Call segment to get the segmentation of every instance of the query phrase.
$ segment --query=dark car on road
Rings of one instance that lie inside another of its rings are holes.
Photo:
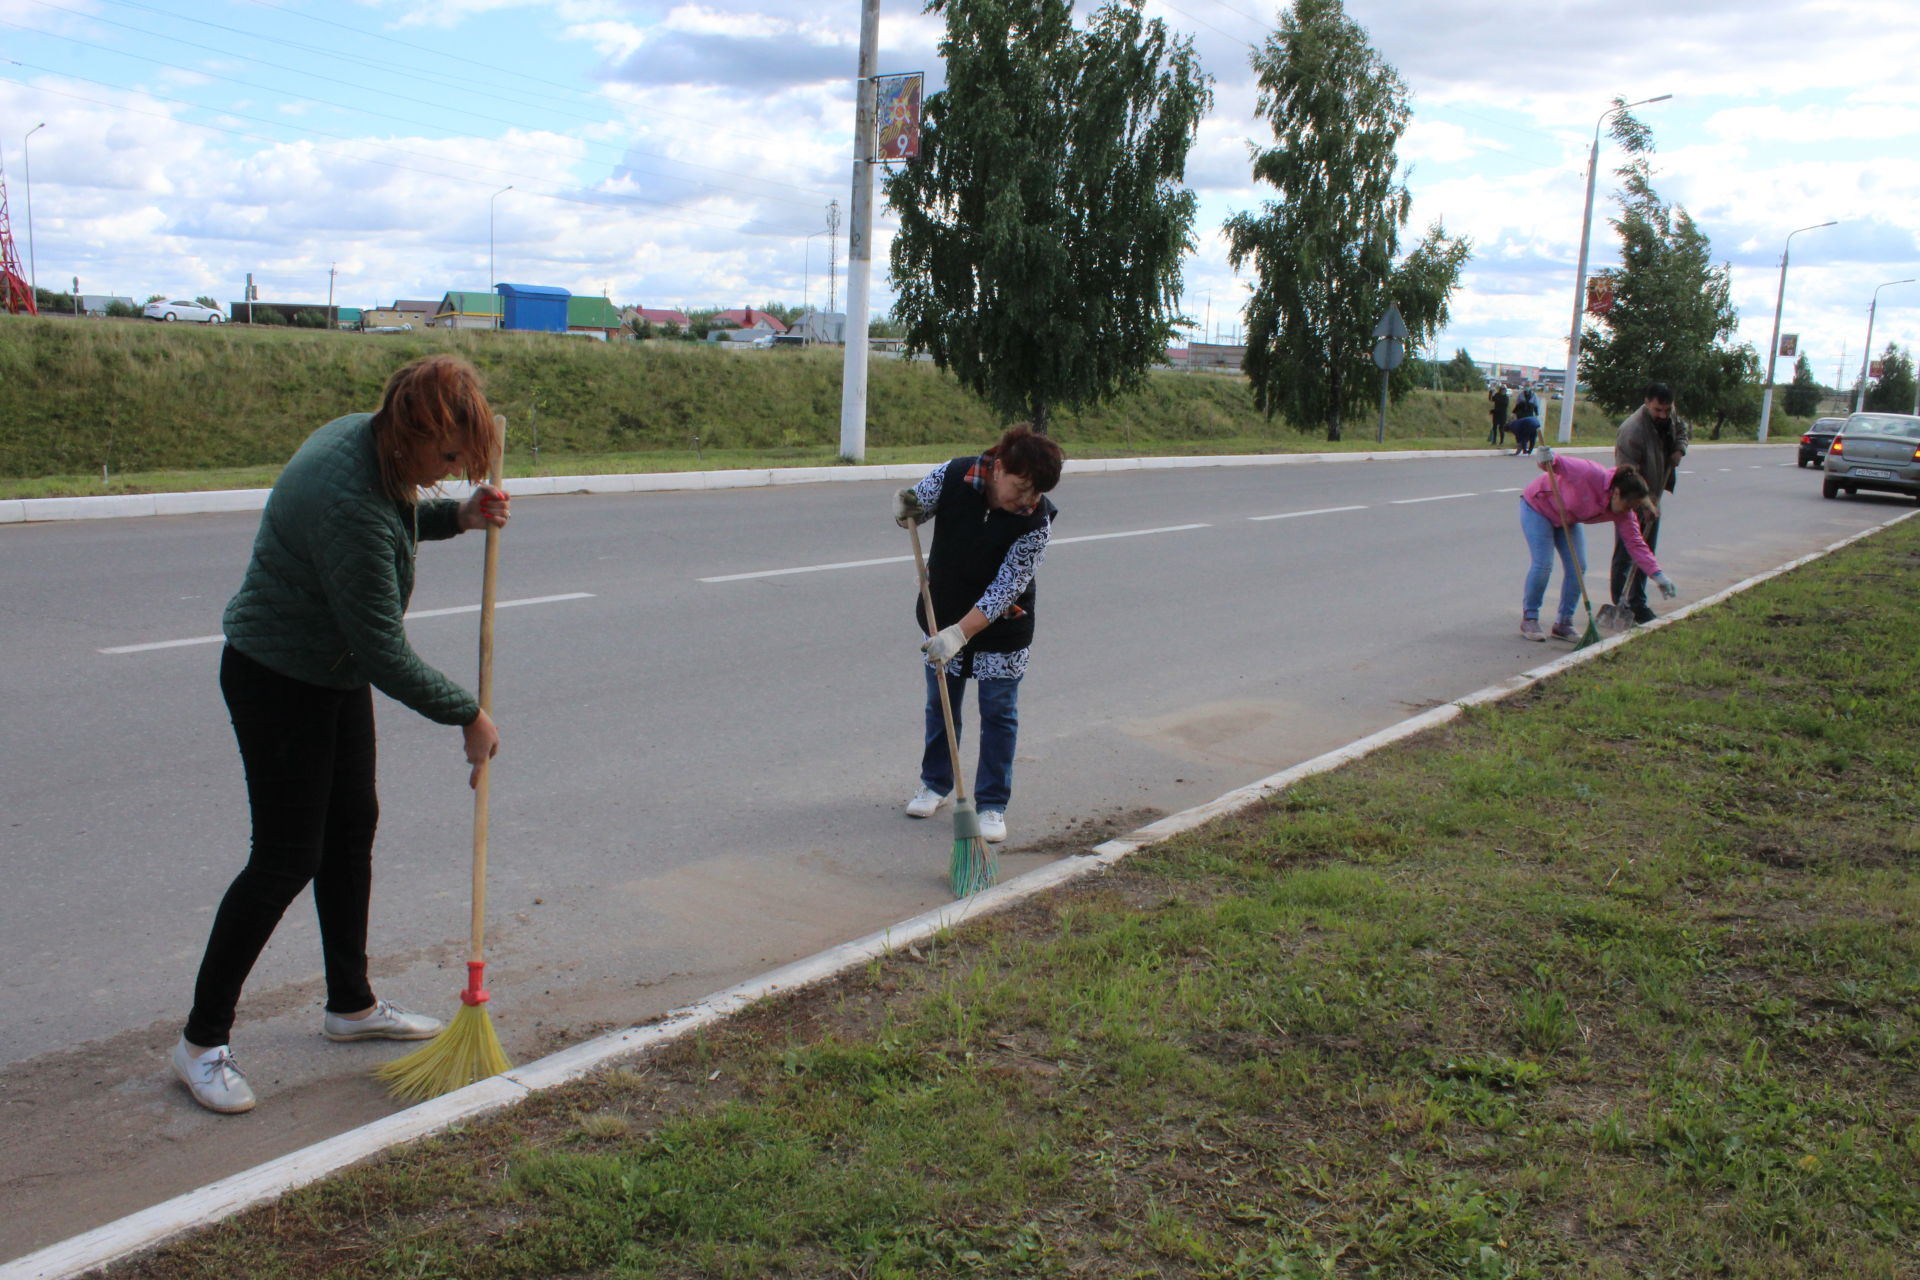
[[[1836,499],[1843,490],[1850,496],[1864,490],[1896,493],[1920,498],[1920,416],[1870,412],[1852,414],[1830,445],[1824,466],[1823,497]]]
[[[1815,421],[1807,432],[1800,437],[1798,456],[1798,465],[1802,468],[1822,465],[1831,442],[1845,424],[1846,419],[1839,417],[1823,417]]]

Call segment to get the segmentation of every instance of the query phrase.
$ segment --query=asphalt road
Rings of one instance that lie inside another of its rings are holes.
[[[887,519],[889,484],[843,483],[746,490],[520,500],[502,561],[498,631],[496,713],[506,741],[494,777],[489,978],[495,1023],[516,1059],[654,1014],[776,965],[941,902],[950,824],[905,820],[898,808],[916,784],[921,694],[907,537]],[[0,1225],[3,1259],[389,1110],[363,1071],[398,1048],[321,1042],[317,943],[305,897],[290,912],[243,1000],[234,1046],[264,1102],[238,1121],[200,1113],[165,1071],[214,904],[246,853],[242,776],[216,683],[220,611],[244,567],[256,514],[7,526],[0,533],[0,846],[8,881],[0,916],[0,1198],[26,1209]],[[1022,700],[1022,734],[1004,865],[1011,874],[1260,777],[1545,660],[1516,630],[1524,554],[1515,507],[1531,461],[1492,453],[1483,458],[1146,471],[1067,478],[1039,595],[1039,639]],[[470,810],[457,734],[380,699],[382,818],[372,942],[377,990],[410,1006],[449,1015],[462,977]],[[1825,502],[1788,445],[1697,448],[1667,509],[1661,559],[1689,600],[1911,509],[1898,499]],[[411,633],[429,659],[471,680],[481,538],[424,546]],[[1589,584],[1602,592],[1611,535],[1594,530]]]

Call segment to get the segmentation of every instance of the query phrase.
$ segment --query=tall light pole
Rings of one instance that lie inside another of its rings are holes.
[[[1589,160],[1585,201],[1566,367],[1563,379],[1562,407],[1557,439],[1562,445],[1572,441],[1575,386],[1582,333],[1586,283],[1600,132],[1609,117],[1633,107],[1669,100],[1673,95],[1663,95],[1610,107],[1597,118]]]
[[[1875,289],[1869,311],[1869,323],[1854,413],[1862,412],[1872,349],[1872,334],[1877,303],[1877,295],[1881,289],[1901,284],[1914,283],[1916,278],[1907,279],[1883,283]]]
[[[1835,220],[1791,231],[1786,240],[1781,258],[1779,286],[1776,303],[1776,312],[1764,386],[1762,408],[1757,431],[1757,440],[1762,443],[1767,442],[1774,389],[1775,363],[1778,352],[1785,283],[1792,237],[1805,231],[1838,225]]]
[[[803,263],[803,315],[810,313],[810,251],[812,239],[824,234],[831,234],[833,228],[823,228],[822,230],[811,233],[804,238]]]
[[[498,296],[495,277],[494,252],[494,202],[499,195],[515,188],[510,184],[493,193],[489,200],[489,291]],[[491,317],[491,328],[498,329],[501,317],[495,308]]]
[[[46,126],[44,121],[27,132],[23,139],[23,158],[27,223],[27,235],[29,246],[30,288],[34,290],[37,307],[37,278],[32,223],[30,153],[28,146],[31,136]]]
[[[865,457],[873,174],[877,108],[874,79],[876,73],[880,0],[863,0],[856,90],[856,111],[849,236],[848,298],[845,327],[839,455],[848,462],[862,462]]]

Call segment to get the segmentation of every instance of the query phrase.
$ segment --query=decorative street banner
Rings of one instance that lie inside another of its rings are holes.
[[[1794,358],[1797,354],[1798,334],[1782,334],[1780,340],[1779,357]]]
[[[1881,360],[1874,360],[1870,362],[1869,379],[1875,381],[1881,381],[1884,377],[1884,362]]]
[[[874,81],[877,106],[876,118],[878,134],[875,157],[881,163],[898,162],[917,158],[920,153],[923,72],[876,77]]]
[[[1587,284],[1586,312],[1596,317],[1604,317],[1610,312],[1614,304],[1614,282],[1608,273],[1602,272],[1589,277]]]

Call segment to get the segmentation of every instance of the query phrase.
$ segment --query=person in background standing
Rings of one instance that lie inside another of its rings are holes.
[[[1678,467],[1690,444],[1690,432],[1685,423],[1674,417],[1674,393],[1667,384],[1651,381],[1643,391],[1643,406],[1623,421],[1618,430],[1614,453],[1615,465],[1633,465],[1648,482],[1653,501],[1640,514],[1640,531],[1648,548],[1656,548],[1664,510],[1664,495],[1674,492]],[[1628,586],[1634,559],[1625,541],[1617,532],[1611,564],[1610,597],[1615,605],[1625,603],[1636,623],[1651,622],[1656,615],[1647,603],[1645,575],[1634,576]]]
[[[1522,389],[1513,410],[1514,416],[1519,417],[1523,416],[1535,418],[1537,421],[1541,416],[1541,408],[1533,388],[1530,384]]]
[[[1508,390],[1504,384],[1496,382],[1490,385],[1488,395],[1490,402],[1490,416],[1492,424],[1488,439],[1488,444],[1503,448],[1508,421],[1510,401]]]

